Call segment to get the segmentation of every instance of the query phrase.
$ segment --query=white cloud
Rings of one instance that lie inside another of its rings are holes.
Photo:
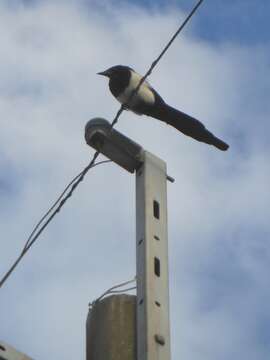
[[[176,178],[176,184],[168,184],[171,262],[172,326],[173,358],[186,357],[190,359],[226,359],[233,356],[262,360],[269,349],[261,344],[260,327],[266,314],[262,298],[269,298],[265,276],[269,261],[269,208],[268,123],[269,107],[265,101],[269,83],[269,72],[266,67],[268,49],[263,46],[250,48],[228,44],[215,45],[200,41],[190,26],[177,40],[149,79],[169,103],[200,118],[216,134],[231,144],[230,151],[224,153],[184,137],[173,129],[149,118],[124,113],[116,127],[151,151],[167,161],[169,174]],[[72,2],[47,2],[31,7],[8,8],[1,4],[0,19],[0,76],[0,141],[1,251],[0,274],[4,273],[22,246],[26,235],[69,180],[86,165],[92,152],[84,143],[83,134],[85,122],[93,116],[102,116],[111,121],[119,106],[109,93],[106,81],[95,73],[117,63],[129,64],[144,73],[183,17],[178,11],[156,12],[125,6],[112,9],[108,4],[103,12],[92,4],[87,9]],[[84,357],[84,326],[88,302],[112,285],[134,275],[135,267],[134,178],[110,163],[94,169],[36,244],[1,291],[1,338],[38,359],[52,358],[63,359]]]

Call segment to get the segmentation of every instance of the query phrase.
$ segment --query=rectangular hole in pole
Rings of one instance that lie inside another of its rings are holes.
[[[153,214],[156,219],[159,219],[160,217],[160,208],[159,204],[155,199],[153,202]]]
[[[160,261],[156,256],[154,259],[154,271],[156,276],[160,277]]]

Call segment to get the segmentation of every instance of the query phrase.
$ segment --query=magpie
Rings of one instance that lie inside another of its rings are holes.
[[[162,98],[150,85],[147,81],[144,81],[137,92],[135,94],[134,92],[139,83],[142,78],[142,76],[129,67],[121,65],[117,65],[97,74],[109,77],[109,88],[114,97],[129,110],[130,110],[139,115],[146,115],[155,118],[172,126],[184,134],[204,143],[215,146],[217,148],[223,151],[227,150],[230,146],[215,136],[198,120],[168,105]]]

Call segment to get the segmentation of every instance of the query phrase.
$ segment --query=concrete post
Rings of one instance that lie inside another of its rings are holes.
[[[88,316],[87,327],[88,331],[87,338],[87,360],[171,360],[170,349],[169,293],[168,266],[167,202],[167,183],[166,163],[114,129],[110,125],[105,119],[93,119],[87,124],[85,136],[87,143],[96,149],[116,163],[132,173],[136,170],[136,253],[137,297],[124,295],[110,297],[96,303]],[[135,306],[136,301],[137,311]]]
[[[136,172],[136,213],[137,263],[137,346],[138,360],[170,360],[170,332],[169,309],[169,290],[168,267],[168,245],[167,222],[167,182],[166,163],[162,160],[147,151],[144,151],[143,165]]]
[[[89,311],[86,326],[86,360],[137,360],[136,353],[136,296],[130,295],[122,294],[120,295],[113,295],[105,298],[95,303]]]

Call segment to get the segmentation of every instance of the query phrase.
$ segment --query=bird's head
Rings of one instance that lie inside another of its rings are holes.
[[[96,73],[99,75],[102,75],[108,77],[109,79],[113,78],[112,79],[122,78],[128,76],[132,70],[130,67],[121,65],[116,65],[104,71]]]

